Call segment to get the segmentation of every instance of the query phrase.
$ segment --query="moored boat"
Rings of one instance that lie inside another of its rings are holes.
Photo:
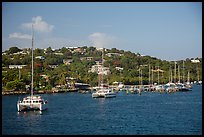
[[[38,95],[34,95],[32,96],[28,96],[24,98],[23,98],[22,102],[20,99],[17,103],[17,108],[19,112],[22,111],[37,110],[41,110],[39,111],[46,110],[47,108],[47,103],[49,103],[40,96]]]
[[[109,88],[102,88],[96,91],[97,92],[92,93],[92,97],[95,98],[107,98],[116,97],[116,93],[114,92]]]
[[[35,110],[39,110],[41,111],[47,109],[47,104],[48,102],[43,99],[40,95],[33,95],[33,35],[32,37],[32,77],[31,88],[31,92],[30,96],[24,97],[22,100],[18,100],[17,103],[17,110],[18,112],[22,111]]]
[[[102,52],[102,67],[101,71],[99,75],[101,74],[102,76],[102,83],[98,84],[101,85],[97,87],[99,88],[95,91],[97,92],[92,93],[92,97],[95,98],[101,98],[99,97],[109,98],[116,97],[116,93],[111,90],[113,89],[110,89],[107,85],[106,87],[103,83],[103,74],[104,76],[103,69],[103,49]]]

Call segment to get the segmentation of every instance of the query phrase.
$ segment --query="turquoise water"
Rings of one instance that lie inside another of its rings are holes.
[[[23,134],[48,135],[99,135],[168,135],[202,135],[202,86],[198,85],[194,85],[192,91],[188,92],[179,92],[170,94],[164,93],[158,93],[144,92],[140,95],[136,94],[130,94],[126,95],[126,92],[118,92],[116,98],[92,98],[90,94],[72,93],[42,94],[43,97],[48,100],[48,110],[41,113],[35,112],[17,113],[16,103],[19,97],[23,97],[26,95],[18,96],[13,95],[11,96],[2,96],[2,134],[22,135]]]

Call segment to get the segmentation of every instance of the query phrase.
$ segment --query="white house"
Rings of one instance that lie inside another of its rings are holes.
[[[79,59],[83,61],[84,60],[90,61],[93,60],[93,57],[82,57]]]
[[[92,72],[92,73],[96,72],[97,74],[101,74],[108,75],[110,73],[110,69],[107,67],[102,67],[102,65],[96,64],[98,65],[93,65],[88,72]]]
[[[116,53],[108,53],[105,55],[109,57],[116,56],[122,56],[124,54]]]
[[[58,67],[58,65],[49,65],[50,68],[54,68]]]
[[[46,59],[42,56],[36,56],[35,58],[43,60]]]
[[[62,55],[64,54],[60,52],[56,52],[53,54],[58,55]]]
[[[200,61],[196,59],[191,60],[192,63],[199,63]]]
[[[63,63],[66,65],[70,65],[73,60],[74,59],[63,59]]]
[[[22,69],[24,67],[28,65],[9,65],[9,69],[14,69],[15,68]]]
[[[124,69],[120,67],[115,67],[117,71],[118,69],[119,71]]]
[[[24,51],[20,51],[16,53],[13,53],[13,55],[17,55],[21,54],[25,55],[29,53],[26,52]]]

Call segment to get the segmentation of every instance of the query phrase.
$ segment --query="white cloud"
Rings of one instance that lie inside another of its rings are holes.
[[[23,34],[15,32],[16,33],[9,34],[9,38],[13,38],[24,39],[31,39],[32,38],[31,35],[25,34]]]
[[[42,17],[40,16],[36,16],[38,17],[34,17],[33,16],[32,21],[31,23],[24,23],[20,26],[22,26],[22,28],[31,29],[32,27],[32,23],[33,25],[33,26],[36,31],[43,32],[51,32],[53,30],[54,26],[47,23],[48,22],[43,21]]]
[[[105,47],[110,47],[113,42],[114,42],[115,38],[115,37],[105,34],[105,33],[96,32],[94,33],[90,35],[89,34],[89,39],[92,43],[94,47],[100,48]]]

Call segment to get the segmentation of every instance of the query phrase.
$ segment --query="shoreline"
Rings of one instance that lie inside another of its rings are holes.
[[[59,93],[72,92],[76,92],[79,90],[77,89],[65,89],[63,90],[42,90],[36,91],[33,93],[38,94],[46,94]],[[2,91],[2,96],[7,95],[19,95],[30,94],[30,91]]]

